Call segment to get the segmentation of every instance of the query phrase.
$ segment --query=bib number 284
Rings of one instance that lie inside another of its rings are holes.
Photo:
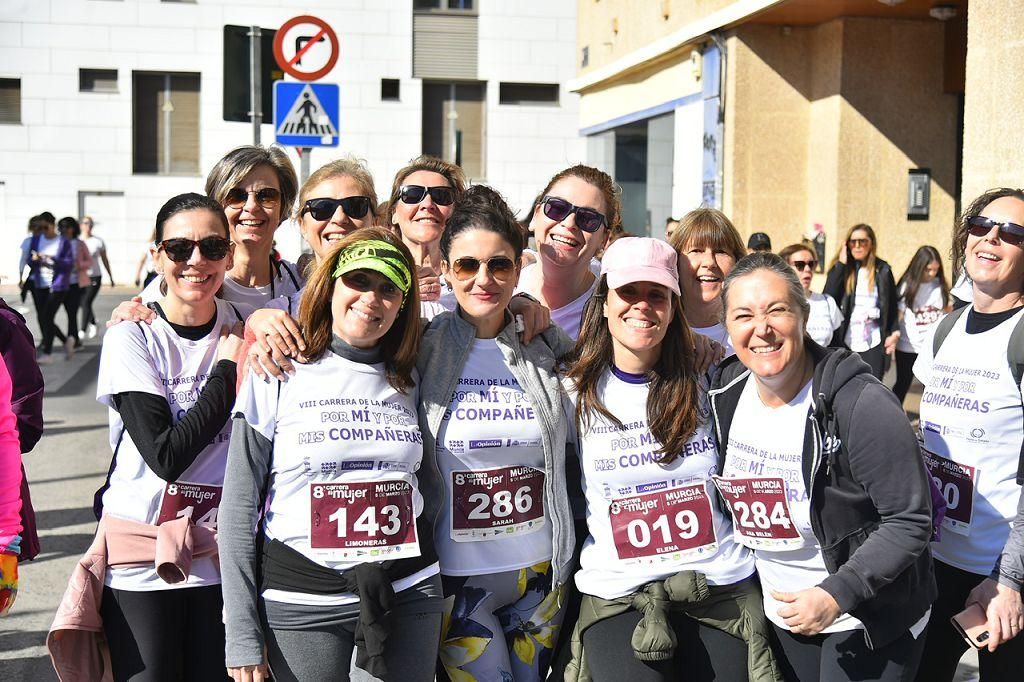
[[[786,481],[778,477],[752,478],[723,478],[715,476],[714,481],[732,513],[737,541],[753,549],[776,550],[801,546],[804,542],[792,519],[788,505]]]

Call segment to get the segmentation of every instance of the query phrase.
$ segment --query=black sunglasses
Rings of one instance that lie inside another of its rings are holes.
[[[452,264],[452,270],[458,280],[467,280],[477,275],[482,264],[486,264],[487,272],[497,280],[505,281],[515,272],[516,264],[514,260],[505,256],[495,256],[483,261],[474,257],[466,257],[457,258]]]
[[[269,187],[251,191],[236,187],[229,190],[226,195],[225,206],[232,208],[241,208],[247,201],[249,194],[254,194],[257,202],[265,209],[273,208],[280,202],[281,192],[277,189]]]
[[[222,260],[228,253],[231,245],[230,239],[217,236],[210,236],[197,241],[184,238],[167,239],[157,243],[157,251],[163,251],[171,261],[178,263],[187,261],[192,255],[197,246],[203,259],[214,261]]]
[[[579,207],[563,199],[552,196],[545,196],[542,200],[543,212],[546,217],[557,222],[563,221],[571,214],[576,214],[575,225],[585,232],[592,233],[597,232],[607,221],[605,215],[591,208]]]
[[[992,227],[999,227],[998,235],[1001,240],[1013,246],[1020,246],[1024,239],[1024,227],[1015,223],[1009,222],[998,222],[984,216],[971,216],[967,218],[967,230],[972,236],[979,237],[985,237],[991,231]]]
[[[345,214],[351,218],[360,219],[366,216],[370,207],[370,198],[365,196],[351,196],[340,199],[326,198],[314,198],[306,201],[300,213],[300,217],[308,211],[316,221],[325,221],[330,219],[336,211],[338,206],[341,206]]]
[[[400,198],[403,203],[412,204],[420,203],[428,193],[433,200],[435,204],[443,206],[451,205],[455,201],[455,196],[453,188],[448,186],[437,186],[427,187],[419,185],[403,185],[400,189]]]
[[[795,270],[800,271],[807,269],[811,269],[812,271],[818,267],[818,261],[814,260],[796,260],[791,262],[792,267],[793,266]]]

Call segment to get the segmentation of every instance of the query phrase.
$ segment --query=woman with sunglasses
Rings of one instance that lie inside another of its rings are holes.
[[[441,620],[440,582],[432,532],[438,498],[432,459],[423,466],[423,441],[417,421],[418,390],[415,364],[421,329],[411,254],[391,231],[371,226],[348,234],[317,264],[302,295],[298,315],[310,362],[298,365],[288,383],[265,383],[248,376],[240,389],[230,447],[220,531],[229,673],[234,680],[266,680],[270,671],[276,681],[349,680],[350,666],[358,679],[433,680]]]
[[[857,352],[869,365],[875,377],[881,379],[885,371],[885,357],[894,354],[900,335],[895,281],[890,265],[876,255],[877,241],[873,228],[866,224],[857,224],[850,228],[837,256],[831,264],[823,291],[835,299],[844,315],[844,320],[834,336],[833,343]]]
[[[913,367],[921,347],[931,339],[932,329],[943,315],[950,310],[950,294],[949,285],[945,277],[940,254],[935,247],[925,245],[918,249],[897,285],[901,337],[897,343],[895,355],[897,376],[892,390],[902,404],[912,383]]]
[[[1020,595],[1024,581],[1024,555],[1019,528],[1010,529],[1021,501],[1024,478],[1024,423],[1018,360],[1024,351],[1024,190],[1004,188],[987,191],[968,205],[954,228],[952,253],[955,269],[964,269],[973,285],[973,303],[943,318],[920,348],[914,372],[924,385],[920,408],[925,463],[948,503],[940,540],[932,544],[939,595],[932,609],[928,636],[918,681],[941,682],[953,679],[959,658],[969,646],[949,622],[951,617],[972,608],[988,634],[978,658],[982,682],[1019,680],[1024,666],[1024,611]]]
[[[535,237],[539,261],[522,269],[518,291],[529,295],[550,309],[551,319],[573,339],[577,336],[584,307],[596,287],[597,279],[591,268],[591,260],[606,246],[611,229],[620,225],[621,206],[614,183],[608,174],[590,166],[576,165],[556,173],[549,181],[534,208],[530,227]]]
[[[220,203],[228,221],[231,240],[236,246],[233,266],[225,278],[218,296],[224,300],[257,309],[278,296],[293,294],[302,287],[303,277],[295,265],[273,255],[273,241],[276,230],[289,214],[297,193],[298,183],[294,168],[283,149],[274,145],[267,147],[248,145],[236,148],[223,157],[210,172],[206,180],[205,193]],[[154,316],[135,299],[118,305],[110,320],[115,323],[124,320],[151,322]],[[157,278],[142,292],[140,301],[145,304],[160,297],[163,283]]]
[[[721,321],[721,293],[723,281],[737,261],[747,254],[743,240],[730,219],[722,212],[712,208],[699,208],[689,212],[680,219],[679,226],[673,234],[671,243],[680,255],[680,283],[686,320],[692,331],[715,342],[723,348],[726,356],[733,354],[729,337]]]
[[[779,254],[794,270],[802,286],[810,308],[806,326],[807,335],[820,346],[826,347],[830,344],[835,332],[841,325],[844,317],[834,299],[828,295],[811,291],[811,284],[818,262],[812,249],[804,244],[793,244],[782,249]]]
[[[521,228],[500,194],[485,186],[473,186],[458,201],[440,240],[441,271],[454,293],[457,309],[437,316],[427,328],[417,364],[422,377],[420,412],[425,452],[435,457],[444,483],[442,510],[434,529],[446,602],[448,628],[442,635],[440,659],[450,679],[543,681],[563,617],[561,593],[572,566],[573,540],[572,514],[565,491],[566,423],[555,365],[572,347],[572,341],[554,325],[527,344],[521,343],[513,315],[507,310],[518,280],[523,243]]]
[[[193,533],[209,536],[216,531],[228,442],[230,411],[235,399],[235,355],[241,348],[242,307],[215,298],[233,259],[227,220],[218,201],[195,193],[176,196],[166,202],[157,213],[153,257],[167,290],[151,307],[158,318],[150,325],[124,323],[111,328],[104,336],[98,378],[98,399],[110,408],[110,445],[115,455],[101,497],[103,548],[162,534],[155,527],[185,517],[195,526]],[[173,678],[203,680],[224,679],[221,576],[214,556],[196,557],[177,583],[170,584],[152,563],[126,566],[110,565],[105,574],[100,614],[116,680]]]
[[[664,241],[646,238],[619,238],[606,250],[597,291],[586,307],[567,384],[574,406],[585,492],[588,532],[575,581],[584,599],[572,638],[573,660],[566,673],[567,680],[630,680],[636,682],[671,680],[774,680],[774,667],[751,553],[733,540],[731,524],[717,504],[711,480],[718,452],[708,418],[707,381],[693,367],[694,337],[683,314],[677,252]]]
[[[453,292],[443,284],[440,278],[440,239],[455,203],[466,189],[465,175],[460,167],[432,156],[419,156],[396,173],[388,205],[388,224],[394,225],[402,239],[413,255],[416,263],[423,317],[428,320],[439,313],[456,308]]]

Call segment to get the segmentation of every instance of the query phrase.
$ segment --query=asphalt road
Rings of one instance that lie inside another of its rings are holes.
[[[55,351],[53,364],[42,367],[46,388],[44,401],[45,433],[37,447],[24,457],[40,532],[42,552],[36,560],[20,565],[20,590],[17,602],[9,615],[0,622],[0,681],[56,680],[45,646],[45,638],[75,562],[91,542],[96,526],[92,511],[92,495],[103,482],[110,461],[107,410],[95,401],[96,379],[103,328],[97,338],[85,341],[85,347],[70,360],[65,360],[62,353]],[[95,304],[97,318],[105,320],[116,305],[133,294],[134,290],[104,288]],[[957,681],[977,680],[977,658],[971,651],[962,662]],[[0,287],[0,295],[12,306],[18,303],[17,292],[12,286]],[[906,406],[914,418],[920,392],[912,390]],[[34,334],[39,334],[33,310],[23,311]],[[61,312],[57,323],[63,324],[64,316]]]

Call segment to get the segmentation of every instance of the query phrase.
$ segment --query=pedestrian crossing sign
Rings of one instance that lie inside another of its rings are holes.
[[[335,84],[275,81],[274,86],[273,110],[276,143],[283,145],[301,147],[328,146],[339,146],[339,86]]]

